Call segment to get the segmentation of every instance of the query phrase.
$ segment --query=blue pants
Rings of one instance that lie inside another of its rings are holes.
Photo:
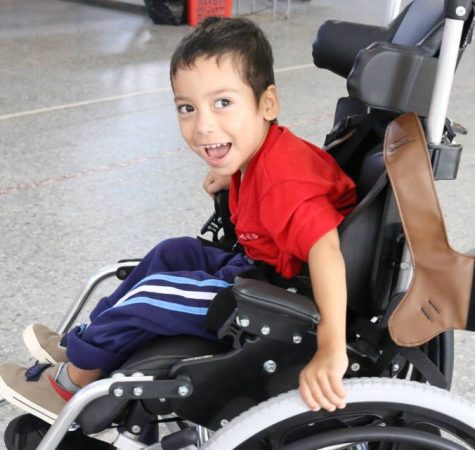
[[[109,296],[102,299],[90,315],[91,323],[86,327],[73,329],[67,336],[67,356],[74,365],[83,369],[101,369],[104,373],[108,373],[119,367],[133,352],[158,335],[170,335],[187,334],[209,339],[217,339],[205,330],[205,319],[210,302],[220,290],[231,285],[238,274],[253,267],[251,261],[241,254],[229,253],[213,247],[206,246],[198,239],[185,237],[166,240],[156,246],[140,263],[120,286]]]

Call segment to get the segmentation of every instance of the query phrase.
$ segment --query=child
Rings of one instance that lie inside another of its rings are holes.
[[[204,320],[210,301],[219,290],[230,285],[238,274],[253,267],[254,260],[271,264],[282,277],[292,278],[300,272],[303,261],[308,261],[313,290],[322,318],[317,330],[318,351],[300,374],[300,391],[303,399],[312,410],[342,408],[346,404],[342,379],[348,364],[345,340],[346,295],[345,270],[336,228],[355,203],[355,186],[328,154],[291,134],[287,129],[276,124],[279,103],[274,82],[272,50],[262,31],[249,20],[238,18],[209,18],[181,42],[172,57],[170,74],[181,132],[189,147],[209,165],[211,170],[204,187],[211,194],[230,184],[230,209],[237,236],[245,254],[231,253],[205,246],[197,239],[181,238],[164,241],[152,250],[112,295],[101,300],[91,315],[91,324],[72,330],[67,336],[67,357],[63,354],[55,358],[64,362],[51,366],[37,365],[29,369],[10,363],[0,364],[0,395],[25,410],[50,422],[54,420],[66,401],[79,389],[116,369],[138,348],[157,335],[189,334],[214,339],[205,331]],[[60,337],[37,324],[27,330],[27,340],[48,355],[48,348],[56,348]]]

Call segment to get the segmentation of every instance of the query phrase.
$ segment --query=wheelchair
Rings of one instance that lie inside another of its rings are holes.
[[[222,307],[213,307],[211,320],[220,341],[212,342],[189,336],[162,337],[148,344],[109,377],[85,387],[71,399],[37,447],[41,450],[60,448],[67,433],[80,433],[111,444],[99,448],[170,450],[202,448],[210,450],[245,449],[287,449],[407,450],[475,448],[475,405],[448,392],[452,379],[454,342],[452,331],[446,331],[419,347],[396,346],[388,332],[388,319],[410,284],[414,270],[394,192],[388,180],[383,158],[384,130],[404,112],[415,112],[424,125],[435,179],[455,179],[462,149],[453,138],[467,130],[445,118],[453,73],[473,33],[474,6],[470,0],[413,0],[386,28],[330,20],[320,27],[313,48],[314,64],[346,78],[349,96],[338,100],[333,127],[324,145],[357,184],[359,203],[339,228],[341,247],[346,262],[348,293],[348,352],[350,363],[346,374],[347,408],[333,412],[308,410],[297,391],[299,372],[315,352],[315,331],[320,319],[314,301],[308,296],[308,279],[305,274],[285,283],[262,270],[257,276],[238,278]],[[104,279],[115,276],[123,281],[139,261],[125,260],[102,270],[87,282],[57,331],[68,332],[95,289]],[[224,192],[215,199],[215,212],[201,231],[203,235],[212,234],[212,244],[230,248],[235,241]]]

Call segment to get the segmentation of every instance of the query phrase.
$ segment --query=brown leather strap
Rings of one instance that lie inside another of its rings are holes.
[[[384,152],[386,166],[400,213],[414,268],[414,274],[410,287],[389,319],[389,328],[391,336],[396,343],[403,346],[416,346],[426,342],[443,331],[453,328],[466,329],[474,268],[474,257],[461,254],[455,251],[450,247],[443,218],[435,189],[426,140],[417,115],[411,113],[400,116],[388,126],[385,139]]]

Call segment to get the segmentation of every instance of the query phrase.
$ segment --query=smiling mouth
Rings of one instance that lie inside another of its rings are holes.
[[[231,148],[231,143],[218,143],[220,144],[215,144],[203,145],[199,146],[205,151],[208,158],[211,162],[217,162],[223,159],[229,152]]]

